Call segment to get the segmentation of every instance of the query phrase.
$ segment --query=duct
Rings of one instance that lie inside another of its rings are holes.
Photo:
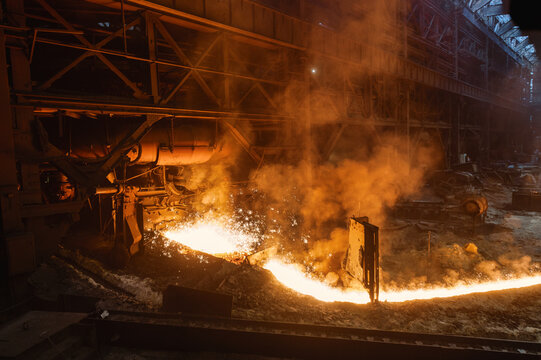
[[[115,194],[119,192],[119,189],[116,187],[113,186],[109,187],[96,187],[94,190],[94,194],[97,195],[106,195]]]
[[[223,158],[229,154],[229,145],[223,141],[223,132],[214,121],[184,121],[179,125],[175,119],[165,119],[155,124],[152,128],[138,143],[134,144],[127,155],[131,164],[150,164],[170,166],[175,166],[201,164],[216,158]],[[72,148],[66,149],[72,158],[81,160],[87,163],[94,162],[100,162],[106,159],[110,153],[110,149],[120,143],[129,133],[133,125],[127,121],[119,120],[112,121],[102,120],[103,124],[97,124],[91,128],[82,124],[73,126],[72,133]]]
[[[212,159],[212,157],[220,151],[220,150],[209,144],[206,146],[202,145],[198,146],[175,146],[171,148],[162,146],[158,143],[147,143],[141,145],[141,156],[138,160],[134,161],[139,164],[155,163],[157,165],[177,166],[184,165],[202,164]]]
[[[154,163],[157,165],[167,165],[171,166],[200,164],[208,161],[222,149],[217,146],[217,132],[216,123],[209,123],[175,126],[172,124],[168,127],[163,126],[154,128],[141,140],[139,148],[134,151],[140,151],[140,154],[132,154],[136,157],[134,162],[140,164]]]
[[[154,188],[144,188],[132,186],[125,187],[121,185],[117,186],[103,187],[98,187],[94,188],[93,195],[109,195],[120,194],[126,192],[133,193],[137,197],[146,197],[168,195],[167,189],[161,188],[156,189]]]

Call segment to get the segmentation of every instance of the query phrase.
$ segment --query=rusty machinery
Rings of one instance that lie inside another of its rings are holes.
[[[139,239],[133,220],[141,209],[183,209],[197,189],[188,189],[184,183],[192,165],[214,161],[227,153],[221,142],[223,130],[215,123],[217,119],[257,164],[298,152],[296,128],[311,110],[300,105],[297,117],[275,100],[283,98],[293,81],[310,90],[310,77],[306,74],[312,54],[322,55],[322,68],[339,68],[343,62],[366,64],[364,44],[348,34],[336,42],[335,20],[327,6],[319,10],[307,1],[307,14],[295,14],[293,10],[299,2],[281,2],[282,11],[263,5],[264,1],[238,2],[202,2],[203,14],[196,14],[191,1],[177,1],[165,6],[158,1],[132,1],[123,9],[114,1],[89,0],[78,2],[63,0],[6,0],[1,8],[0,51],[0,105],[3,119],[13,120],[0,122],[0,152],[3,168],[0,184],[1,241],[12,269],[3,272],[12,276],[31,272],[36,263],[30,254],[46,254],[44,244],[53,249],[70,224],[78,218],[81,208],[94,194],[113,199],[111,213],[115,214],[117,235],[135,252],[132,238]],[[395,106],[413,107],[428,95],[444,109],[459,109],[445,114],[457,124],[475,123],[462,109],[464,104],[489,103],[487,118],[507,111],[491,111],[493,105],[511,110],[514,127],[518,118],[525,124],[529,118],[518,101],[522,99],[521,90],[504,99],[477,87],[485,80],[461,58],[448,58],[447,37],[425,35],[434,30],[423,19],[426,11],[445,22],[447,13],[456,16],[457,12],[442,12],[420,1],[418,6],[412,6],[405,22],[404,49],[382,53],[393,67],[379,73],[387,74],[382,82],[378,75],[347,79],[348,86],[340,86],[333,71],[318,71],[322,90],[330,94],[343,93],[336,99],[353,99],[345,102],[328,99],[338,108],[351,103],[339,113],[358,114],[361,104],[367,104],[367,118],[378,119],[377,127],[388,128],[388,114],[411,113]],[[325,158],[329,157],[346,126],[363,123],[349,119],[337,127],[325,150]],[[438,39],[438,61],[427,61],[434,57],[433,51],[418,51],[428,38]],[[252,143],[237,128],[237,122],[246,122],[258,132]],[[477,36],[457,30],[454,44],[472,42]],[[451,151],[459,151],[460,129],[453,128]],[[308,49],[305,35],[315,30],[324,41],[311,43]],[[450,63],[454,74],[466,74],[467,84],[447,74]],[[530,86],[521,71],[512,84]],[[236,12],[244,15],[211,20],[216,15]],[[510,57],[504,63],[495,74],[507,74]],[[401,95],[407,89],[407,102],[387,101]],[[485,46],[495,48],[499,45],[487,36]],[[441,115],[437,115],[431,122],[438,129]],[[260,14],[272,14],[264,21],[257,20]],[[422,25],[413,32],[410,20]],[[321,128],[326,141],[329,128]],[[190,123],[189,119],[198,119],[197,124]]]
[[[189,187],[191,166],[220,161],[230,153],[230,145],[224,138],[224,129],[215,121],[177,119],[170,117],[151,120],[137,119],[144,129],[138,136],[133,136],[135,126],[133,118],[117,119],[113,122],[108,116],[95,118],[87,125],[79,121],[59,130],[57,117],[43,118],[40,124],[43,133],[47,133],[46,144],[69,156],[69,162],[46,166],[41,176],[44,195],[49,203],[64,203],[99,197],[99,225],[102,233],[108,232],[114,237],[113,262],[120,266],[125,264],[129,256],[139,252],[144,229],[144,221],[149,224],[163,220],[169,215],[176,216],[188,210],[192,197],[203,190],[196,185]],[[105,207],[102,215],[102,203],[110,201]]]

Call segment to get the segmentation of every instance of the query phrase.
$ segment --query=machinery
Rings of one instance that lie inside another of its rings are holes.
[[[159,119],[136,138],[127,135],[135,119],[125,119],[112,123],[109,119],[96,118],[90,127],[81,126],[58,129],[57,118],[44,119],[43,123],[49,138],[47,146],[56,148],[69,156],[69,167],[61,163],[57,165],[60,170],[49,169],[41,173],[42,188],[49,203],[65,203],[79,200],[99,198],[97,210],[101,234],[108,233],[114,238],[113,263],[118,266],[124,265],[130,256],[140,252],[145,220],[149,225],[164,220],[168,215],[177,218],[189,209],[191,200],[200,190],[197,185],[188,186],[192,166],[222,160],[231,150],[223,135],[225,131],[214,121],[192,121],[170,117]],[[69,180],[84,175],[79,183]]]
[[[54,250],[72,224],[93,218],[101,233],[110,232],[125,253],[119,259],[138,252],[145,218],[159,218],[189,210],[191,199],[203,189],[189,181],[192,167],[226,160],[232,148],[229,138],[239,147],[247,169],[258,169],[266,162],[294,162],[308,154],[316,162],[347,157],[339,143],[362,132],[375,141],[383,132],[401,133],[408,138],[408,151],[413,160],[424,133],[437,140],[450,165],[471,148],[485,150],[472,152],[474,160],[488,160],[497,148],[508,155],[529,130],[531,115],[525,109],[529,98],[532,63],[501,40],[517,35],[511,25],[499,26],[496,36],[465,3],[422,0],[383,2],[280,1],[140,0],[5,0],[0,9],[0,137],[1,176],[0,181],[1,259],[8,259],[1,271],[1,289],[8,289],[12,301],[24,293],[25,277]],[[507,78],[503,94],[499,81]]]

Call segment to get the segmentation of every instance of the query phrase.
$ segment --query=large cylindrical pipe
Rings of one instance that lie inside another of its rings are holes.
[[[173,166],[199,164],[204,163],[212,159],[214,156],[223,151],[223,144],[218,144],[216,127],[206,126],[189,126],[184,125],[178,126],[173,129],[161,128],[153,129],[140,143],[140,145],[136,151],[141,151],[134,162],[142,164],[153,163],[159,165],[166,165]]]
[[[216,121],[184,119],[180,120],[167,118],[160,121],[132,148],[128,155],[133,164],[150,164],[174,166],[200,164],[229,154],[230,145],[224,141],[224,129],[219,126]],[[87,162],[100,161],[106,158],[113,149],[136,128],[137,122],[132,119],[97,118],[91,127],[81,120],[70,120],[70,144],[66,151],[70,156]],[[51,125],[50,131],[54,131]]]

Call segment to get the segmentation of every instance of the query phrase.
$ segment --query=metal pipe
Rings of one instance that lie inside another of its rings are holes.
[[[1,24],[0,27],[1,28],[14,31],[32,31],[39,32],[54,33],[65,34],[82,35],[85,33],[82,31],[75,31],[59,29],[41,28],[37,28],[25,27],[15,26],[5,25]]]
[[[95,107],[98,112],[103,113],[104,111],[111,112],[115,112],[114,108],[118,108],[123,112],[139,114],[143,113],[147,114],[159,114],[165,116],[173,116],[177,118],[185,118],[210,119],[215,120],[215,118],[245,121],[245,120],[254,121],[267,121],[271,122],[282,121],[287,121],[287,119],[294,119],[295,117],[287,115],[257,114],[247,113],[237,113],[230,111],[188,109],[150,105],[133,105],[113,103],[99,102],[81,101],[80,98],[73,98],[58,96],[51,94],[43,95],[45,94],[32,93],[21,91],[13,91],[12,94],[25,97],[29,101],[39,103],[36,106],[44,106],[40,103],[53,103],[56,110],[63,103],[67,110],[80,110],[76,106],[82,107],[82,110],[87,110],[91,107]],[[27,104],[16,104],[12,106],[27,106]],[[67,107],[71,105],[75,107]],[[36,99],[41,98],[41,100]]]
[[[167,195],[167,192],[164,190],[143,190],[141,191],[136,191],[135,194],[138,197],[146,197],[163,195]]]
[[[96,195],[115,194],[119,192],[119,188],[114,186],[110,186],[112,187],[98,187],[94,189],[94,194]]]

